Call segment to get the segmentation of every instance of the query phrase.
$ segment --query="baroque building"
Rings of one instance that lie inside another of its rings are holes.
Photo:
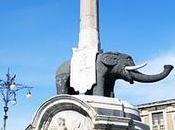
[[[175,99],[169,99],[171,100],[166,100],[155,102],[147,103],[138,105],[138,109],[140,110],[140,114],[142,122],[150,126],[150,130],[175,130]]]

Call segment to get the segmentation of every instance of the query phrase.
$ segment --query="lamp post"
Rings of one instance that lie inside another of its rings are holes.
[[[15,82],[16,74],[12,76],[10,75],[9,68],[8,71],[6,75],[6,80],[4,80],[0,79],[0,92],[2,96],[4,105],[4,115],[3,122],[4,120],[3,126],[3,130],[6,130],[6,124],[8,117],[7,113],[9,108],[8,105],[9,101],[10,103],[11,101],[14,106],[17,102],[16,98],[16,94],[19,90],[26,89],[27,89],[27,93],[26,97],[29,98],[31,95],[31,90],[33,87],[26,86],[21,84],[19,84]]]

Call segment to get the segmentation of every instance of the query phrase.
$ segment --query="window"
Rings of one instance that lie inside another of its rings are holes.
[[[164,125],[163,112],[157,112],[159,113],[154,113],[152,114],[152,118],[153,130],[164,130],[164,128],[165,130]]]
[[[153,113],[152,116],[152,121],[153,125],[163,124],[163,112],[158,112],[160,113]]]

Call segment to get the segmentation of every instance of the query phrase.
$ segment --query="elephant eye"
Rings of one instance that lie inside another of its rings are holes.
[[[127,60],[131,60],[132,58],[131,57],[127,57]]]

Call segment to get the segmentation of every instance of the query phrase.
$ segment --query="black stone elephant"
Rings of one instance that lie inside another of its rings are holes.
[[[114,96],[114,90],[115,81],[118,79],[122,79],[132,84],[136,81],[145,83],[149,83],[158,81],[163,79],[168,76],[168,75],[174,67],[171,65],[165,65],[164,68],[163,72],[160,73],[155,75],[146,75],[136,70],[139,68],[143,67],[144,65],[139,66],[135,66],[135,64],[131,56],[130,56],[126,54],[115,52],[107,52],[105,53],[101,53],[97,55],[96,62],[96,69],[97,83],[93,85],[91,90],[88,90],[86,94],[103,96],[112,97]],[[78,92],[75,92],[73,88],[71,87],[70,86],[70,60],[66,62],[60,66],[56,74],[56,78],[57,94],[78,94]]]

